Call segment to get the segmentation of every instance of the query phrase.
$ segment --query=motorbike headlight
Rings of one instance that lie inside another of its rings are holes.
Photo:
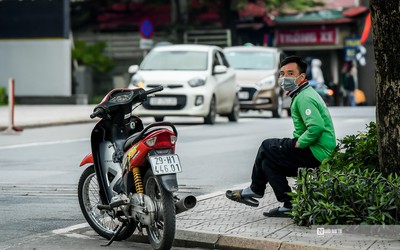
[[[257,86],[263,89],[270,89],[274,87],[275,85],[275,78],[274,76],[270,76],[261,80],[256,83]]]
[[[188,84],[192,87],[197,87],[205,85],[206,81],[206,77],[197,77],[195,78],[194,78],[188,81]]]
[[[130,85],[133,85],[131,86],[142,88],[144,84],[144,81],[142,77],[138,75],[134,75],[131,79]]]

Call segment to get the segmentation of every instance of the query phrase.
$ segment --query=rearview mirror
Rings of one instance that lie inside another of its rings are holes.
[[[139,66],[137,65],[131,65],[128,69],[128,73],[134,74],[135,73],[139,70]]]
[[[216,65],[214,68],[214,74],[222,74],[227,72],[228,68],[224,65]]]

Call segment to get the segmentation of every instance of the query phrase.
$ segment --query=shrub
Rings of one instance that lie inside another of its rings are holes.
[[[7,97],[6,88],[2,87],[0,87],[0,105],[3,105],[8,103]]]
[[[331,158],[324,161],[319,169],[301,169],[297,178],[295,192],[290,194],[293,198],[292,216],[296,224],[305,226],[326,224],[331,225],[352,225],[365,224],[374,225],[378,224],[383,225],[400,224],[400,216],[398,208],[400,206],[400,177],[395,174],[385,176],[379,172],[379,167],[377,155],[377,143],[376,124],[372,122],[367,127],[367,132],[354,135],[347,136],[340,140]]]
[[[104,96],[101,96],[97,95],[92,97],[89,99],[89,104],[93,104],[97,105],[103,100]]]
[[[88,45],[85,41],[79,40],[75,42],[75,45],[72,51],[72,59],[77,60],[79,64],[87,65],[100,72],[106,72],[110,71],[113,66],[113,61],[109,58],[104,55],[104,51],[106,47],[106,43],[102,41],[97,42],[93,44]]]

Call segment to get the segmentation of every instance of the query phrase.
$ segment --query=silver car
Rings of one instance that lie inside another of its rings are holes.
[[[217,114],[228,117],[229,121],[238,121],[240,111],[237,87],[235,83],[235,73],[233,69],[229,67],[224,55],[222,49],[216,46],[200,45],[168,45],[153,48],[146,56],[140,66],[136,65],[131,65],[128,71],[133,74],[130,86],[133,87],[153,88],[160,85],[164,86],[164,90],[154,96],[149,98],[143,105],[134,110],[134,114],[141,116],[153,116],[156,121],[163,121],[165,116],[186,116],[203,117],[206,124],[215,124],[215,119]]]
[[[236,70],[236,80],[237,84],[240,88],[239,96],[240,102],[240,108],[242,111],[253,110],[267,110],[272,111],[273,117],[279,118],[281,117],[285,98],[282,90],[277,81],[280,60],[283,58],[283,53],[278,48],[255,46],[235,46],[225,48],[224,53],[229,63]]]

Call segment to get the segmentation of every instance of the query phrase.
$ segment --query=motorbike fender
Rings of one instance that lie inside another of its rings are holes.
[[[178,191],[178,186],[176,174],[170,174],[166,175],[158,175],[157,177],[162,186],[168,191],[170,192],[174,192]]]
[[[93,165],[94,163],[93,157],[92,153],[89,153],[89,154],[85,156],[83,160],[81,161],[80,166],[80,167],[90,164],[88,165]]]

